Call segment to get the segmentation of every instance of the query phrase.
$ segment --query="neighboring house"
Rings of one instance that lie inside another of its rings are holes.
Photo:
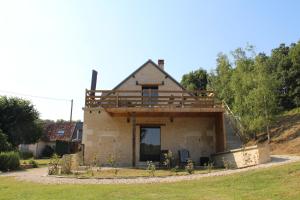
[[[37,143],[33,144],[21,144],[19,148],[21,152],[22,151],[31,151],[35,157],[42,157],[43,151],[46,146],[50,146],[57,153],[61,155],[71,153],[77,152],[82,139],[82,130],[83,122],[55,122],[45,124],[42,138]]]
[[[116,158],[117,163],[121,166],[131,166],[144,165],[146,161],[160,161],[162,151],[167,150],[172,151],[174,156],[178,159],[178,151],[184,149],[189,151],[190,158],[198,165],[201,157],[208,157],[217,152],[221,152],[225,150],[226,140],[224,128],[224,109],[221,103],[216,101],[212,92],[207,91],[193,92],[187,91],[170,75],[164,69],[164,60],[159,60],[157,65],[150,59],[114,88],[111,90],[95,90],[95,80],[92,79],[92,90],[86,90],[86,100],[84,109],[84,122],[83,126],[84,132],[82,142],[84,145],[84,160],[86,164],[92,162],[96,156],[101,164],[107,163],[107,159],[112,155]]]

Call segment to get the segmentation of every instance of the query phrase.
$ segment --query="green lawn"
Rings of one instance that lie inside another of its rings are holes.
[[[47,166],[50,161],[50,159],[34,159],[38,164],[40,166]],[[26,160],[20,160],[21,165],[23,162],[24,164],[24,161],[27,163],[29,163],[30,159],[28,159]]]
[[[221,200],[234,199],[257,200],[266,199],[271,200],[300,199],[300,162],[268,169],[263,169],[222,177],[212,177],[206,178],[196,181],[190,181],[174,183],[156,184],[122,185],[46,185],[31,183],[20,182],[16,181],[12,178],[4,177],[0,177],[0,199],[18,200],[27,199],[33,200],[58,199],[82,200],[91,199],[126,199],[130,200],[139,199],[156,199],[169,200],[186,199]]]
[[[91,178],[117,178],[115,177],[122,178],[128,178],[143,177],[147,177],[152,176],[149,172],[149,170],[143,169],[123,168],[122,168],[118,170],[117,174],[115,173],[115,169],[103,169],[99,171],[94,171],[93,174],[89,171],[85,173],[76,175],[77,174],[65,175],[68,176],[72,177]],[[158,169],[154,172],[156,177],[177,176],[184,175],[188,175],[188,171],[187,173],[185,169],[179,169],[177,173],[168,169]],[[204,174],[209,173],[207,169],[195,169],[193,174]],[[225,170],[223,168],[221,169],[212,169],[212,172],[223,170]]]

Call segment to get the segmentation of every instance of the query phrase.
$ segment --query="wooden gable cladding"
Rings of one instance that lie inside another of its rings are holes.
[[[182,85],[164,70],[161,68],[155,63],[150,59],[142,65],[140,67],[127,77],[115,87],[114,86],[113,90],[133,90],[140,89],[140,86],[145,83],[146,84],[157,84],[163,86],[163,87],[159,89],[185,90]]]

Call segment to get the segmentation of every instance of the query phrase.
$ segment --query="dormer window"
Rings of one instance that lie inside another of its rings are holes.
[[[57,135],[63,136],[64,134],[64,130],[58,130],[57,133]]]

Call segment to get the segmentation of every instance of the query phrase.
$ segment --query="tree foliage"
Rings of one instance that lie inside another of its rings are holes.
[[[206,71],[206,70],[200,68],[200,69],[193,71],[187,74],[183,75],[181,82],[182,85],[188,90],[205,90],[207,86],[208,80],[208,75]]]
[[[217,58],[217,66],[215,72],[216,73],[211,73],[209,77],[209,87],[214,89],[215,90],[219,92],[216,94],[218,98],[223,100],[230,106],[232,105],[233,99],[233,92],[230,86],[231,79],[233,71],[232,67],[227,56],[228,55],[222,54],[220,53]]]
[[[39,120],[39,114],[30,101],[25,100],[20,98],[13,97],[9,98],[5,96],[0,96],[0,129],[2,129],[3,133],[7,135],[8,141],[10,143],[15,147],[20,144],[23,143],[27,144],[31,143],[35,143],[40,137],[42,133],[42,128],[41,124]]]
[[[287,45],[281,43],[279,47],[272,50],[272,53],[269,59],[270,65],[272,72],[276,77],[279,82],[278,88],[279,100],[279,105],[283,109],[291,109],[295,107],[299,107],[300,105],[300,64],[300,41],[296,44],[292,44],[289,46],[285,46]]]
[[[272,49],[270,57],[263,53],[256,54],[252,45],[245,48],[238,48],[229,55],[223,54],[218,54],[216,62],[216,69],[206,77],[209,83],[208,87],[213,89],[216,93],[216,97],[226,102],[235,114],[240,120],[248,135],[255,135],[255,133],[266,129],[272,122],[276,114],[280,111],[291,109],[300,106],[300,41],[296,44],[291,44],[289,47],[284,44],[280,44],[278,48]],[[203,76],[196,76],[194,71],[183,76],[182,83],[187,89],[194,88]]]
[[[12,150],[11,144],[7,141],[7,135],[3,133],[1,129],[0,130],[0,152],[3,152]]]

